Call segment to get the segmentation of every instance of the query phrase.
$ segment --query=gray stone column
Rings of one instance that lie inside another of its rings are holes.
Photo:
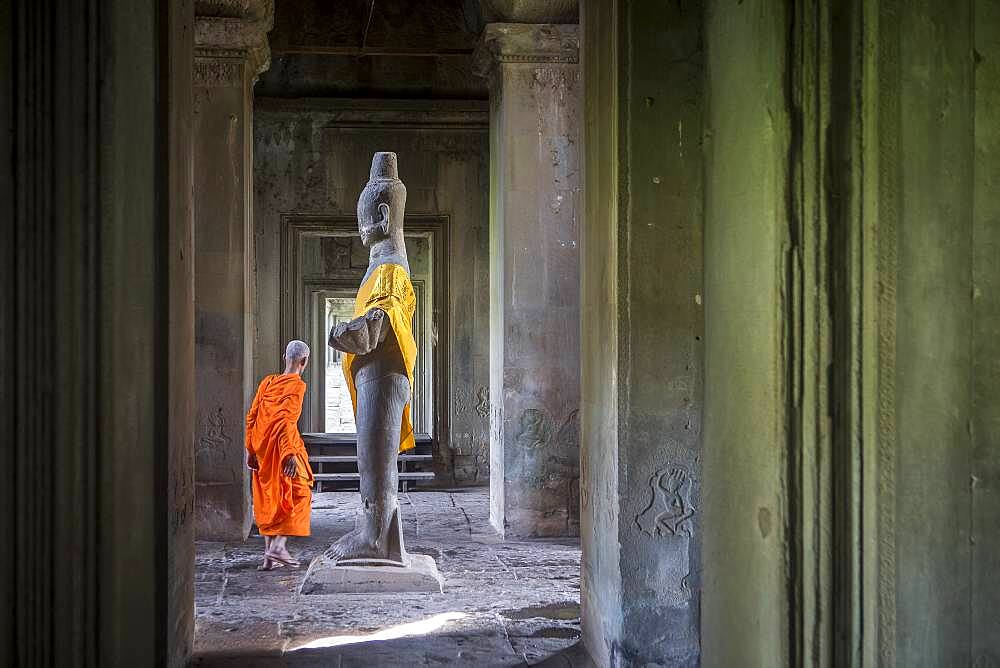
[[[702,6],[684,4],[595,0],[582,3],[585,106],[583,168],[585,183],[581,262],[582,362],[581,431],[581,618],[583,642],[598,666],[698,666],[701,591],[702,471],[703,340],[705,333],[703,275],[703,85]],[[750,469],[739,441],[719,454]],[[749,324],[723,329],[734,338],[733,355],[746,354],[740,338]],[[760,531],[773,537],[777,521],[761,510]],[[743,311],[732,305],[733,312],[747,313],[748,322],[767,310]],[[738,356],[729,369],[742,379]],[[773,665],[750,656],[742,663]],[[744,392],[747,403],[757,396],[752,387]],[[744,262],[748,273],[757,266]]]
[[[194,186],[196,350],[196,399],[197,415],[195,449],[196,506],[195,511],[196,534],[199,539],[244,539],[252,523],[248,472],[244,464],[244,415],[253,390],[251,317],[253,312],[251,288],[252,238],[252,87],[257,75],[269,66],[269,50],[266,37],[273,23],[273,0],[249,0],[241,3],[196,1],[194,88]]]
[[[493,23],[486,26],[477,56],[480,71],[491,80],[490,306],[491,450],[491,521],[502,534],[518,536],[578,535],[579,531],[579,300],[578,195],[580,191],[578,141],[580,114],[578,62],[578,29],[577,25]]]

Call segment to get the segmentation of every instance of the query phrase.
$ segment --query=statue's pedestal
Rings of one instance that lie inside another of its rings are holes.
[[[406,566],[368,565],[336,565],[324,556],[317,557],[311,562],[300,590],[300,594],[375,593],[395,593],[418,592],[443,593],[443,579],[433,558],[427,555],[408,554]]]

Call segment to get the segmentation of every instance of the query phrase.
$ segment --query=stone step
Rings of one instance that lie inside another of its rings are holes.
[[[353,463],[357,462],[357,456],[353,455],[311,455],[308,461],[318,463]],[[434,456],[427,454],[414,454],[412,455],[404,454],[398,456],[398,460],[410,462],[417,461],[432,461]]]
[[[344,482],[355,481],[360,481],[360,473],[316,473],[313,478],[317,481],[340,481]],[[399,481],[429,481],[434,479],[435,475],[433,472],[402,472],[398,474]]]
[[[306,446],[345,446],[356,447],[356,436],[352,434],[345,434],[323,433],[306,432],[301,435]],[[428,436],[418,434],[415,437],[415,441],[418,448],[422,446],[430,446],[433,440]]]

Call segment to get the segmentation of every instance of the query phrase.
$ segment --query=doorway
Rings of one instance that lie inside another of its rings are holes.
[[[368,252],[358,239],[356,219],[342,215],[288,217],[284,225],[285,233],[282,269],[283,293],[294,297],[282,302],[282,339],[303,338],[313,351],[314,362],[307,369],[307,383],[311,389],[299,425],[303,434],[320,434],[350,438],[355,432],[352,412],[340,363],[341,355],[327,345],[328,332],[335,323],[353,318],[354,299],[368,265]],[[418,307],[412,324],[418,352],[411,406],[413,423],[418,439],[434,447],[447,440],[447,410],[448,375],[443,363],[448,354],[447,263],[448,244],[447,239],[448,217],[441,215],[407,216],[405,238],[412,282]]]

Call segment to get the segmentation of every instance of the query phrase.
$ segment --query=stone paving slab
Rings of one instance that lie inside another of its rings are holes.
[[[197,543],[195,666],[439,666],[444,665],[525,666],[553,660],[555,665],[585,665],[569,658],[579,638],[579,544],[575,540],[501,541],[488,524],[488,490],[476,488],[471,490],[413,492],[401,495],[404,535],[408,551],[433,557],[445,581],[445,593],[298,595],[306,568],[258,572],[264,539],[253,535],[245,544]],[[334,540],[352,527],[360,504],[357,492],[328,492],[314,495],[312,537],[289,540],[289,550],[306,564]]]

